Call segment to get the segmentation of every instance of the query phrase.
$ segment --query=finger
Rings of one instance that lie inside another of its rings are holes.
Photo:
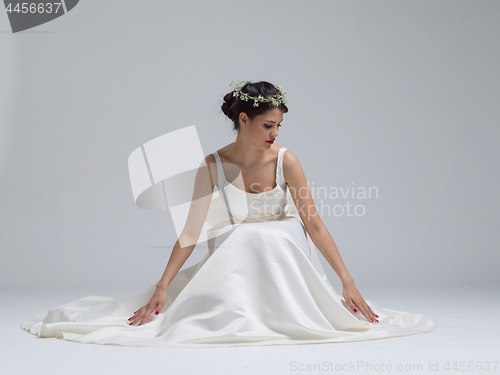
[[[140,318],[142,314],[140,313],[136,314],[135,314],[133,318],[132,316],[131,322],[129,324],[133,326],[135,325]]]
[[[370,306],[365,306],[364,304],[361,308],[362,313],[366,318],[369,321],[373,323],[376,323],[375,319],[371,314],[369,307]]]
[[[373,323],[373,321],[371,317],[368,312],[364,306],[360,307],[360,310],[362,314],[368,321]]]
[[[139,326],[140,326],[145,323],[145,322],[150,315],[151,314],[146,312],[139,320],[140,321]]]
[[[130,325],[134,325],[136,323],[139,316],[140,315],[136,314],[130,318],[129,319],[129,323]]]
[[[142,308],[140,309],[135,312],[134,313],[128,320],[130,323],[138,314],[138,312],[142,310]]]
[[[133,323],[133,325],[135,325],[140,322],[145,319],[146,310],[142,310],[142,312],[140,312],[134,320]]]
[[[149,306],[145,305],[141,307],[135,312],[139,312],[139,313],[147,309],[148,307]]]
[[[361,303],[359,305],[359,309],[362,315],[369,321],[371,321],[371,319],[370,315],[369,315],[365,305]]]
[[[144,306],[134,312],[133,315],[134,316],[138,313],[143,310]]]
[[[160,302],[155,310],[155,314],[157,315],[161,313],[161,311],[163,308],[165,304],[165,302],[161,302],[161,304]]]
[[[346,302],[351,309],[352,311],[357,312],[357,309],[355,304],[353,300],[349,299],[346,299]]]
[[[145,322],[149,317],[156,307],[155,305],[155,307],[151,307],[146,310],[144,314],[140,324],[139,325],[139,326],[145,323]]]
[[[128,320],[129,324],[132,322],[136,315],[136,313],[134,313]]]
[[[144,309],[142,307],[139,311],[138,309],[138,313],[134,314],[135,315],[131,318],[131,322],[129,324],[133,326],[134,325],[141,319],[144,313]]]
[[[368,313],[374,322],[378,322],[379,321],[375,318],[379,317],[376,315],[368,304],[366,304],[365,308]]]
[[[159,302],[155,309],[155,314],[158,315],[161,311],[163,307],[164,304],[160,303]]]
[[[375,318],[379,318],[379,317],[371,308],[370,306],[369,309]]]

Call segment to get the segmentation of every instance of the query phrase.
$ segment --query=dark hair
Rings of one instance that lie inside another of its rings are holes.
[[[257,108],[253,105],[255,101],[251,100],[246,101],[234,96],[234,90],[224,96],[224,101],[221,107],[223,112],[234,124],[234,130],[239,130],[240,125],[239,122],[239,113],[244,112],[251,119],[266,112],[267,111],[276,107],[267,102],[259,102]],[[246,82],[241,91],[247,93],[251,96],[257,97],[261,95],[265,98],[270,98],[279,93],[278,89],[271,83],[264,81],[254,83]],[[278,108],[282,109],[285,114],[289,111],[286,105],[280,103]]]

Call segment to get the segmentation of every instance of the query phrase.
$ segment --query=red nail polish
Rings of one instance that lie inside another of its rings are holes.
[[[354,308],[354,312],[357,312],[356,308],[355,310]]]
[[[156,312],[154,313],[157,315],[160,313]]]

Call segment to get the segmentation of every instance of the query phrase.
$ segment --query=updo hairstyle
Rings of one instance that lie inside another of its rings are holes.
[[[241,112],[245,112],[250,119],[262,114],[271,109],[276,108],[270,102],[260,102],[256,108],[254,105],[254,101],[250,99],[251,100],[246,101],[234,96],[234,90],[224,96],[221,108],[223,112],[234,124],[233,129],[239,131],[240,126],[239,121],[239,116]],[[261,95],[265,98],[270,98],[279,93],[276,87],[271,83],[263,81],[252,83],[246,82],[241,91],[255,97]],[[278,108],[282,109],[285,114],[289,111],[286,105],[280,103]]]

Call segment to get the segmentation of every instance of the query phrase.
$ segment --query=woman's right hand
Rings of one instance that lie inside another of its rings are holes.
[[[140,322],[139,326],[143,324],[147,320],[151,313],[155,312],[156,315],[158,315],[164,306],[166,302],[167,296],[167,292],[166,288],[162,288],[157,286],[155,291],[153,295],[148,303],[137,310],[132,317],[128,319],[131,322],[128,324],[133,326],[138,322]]]

